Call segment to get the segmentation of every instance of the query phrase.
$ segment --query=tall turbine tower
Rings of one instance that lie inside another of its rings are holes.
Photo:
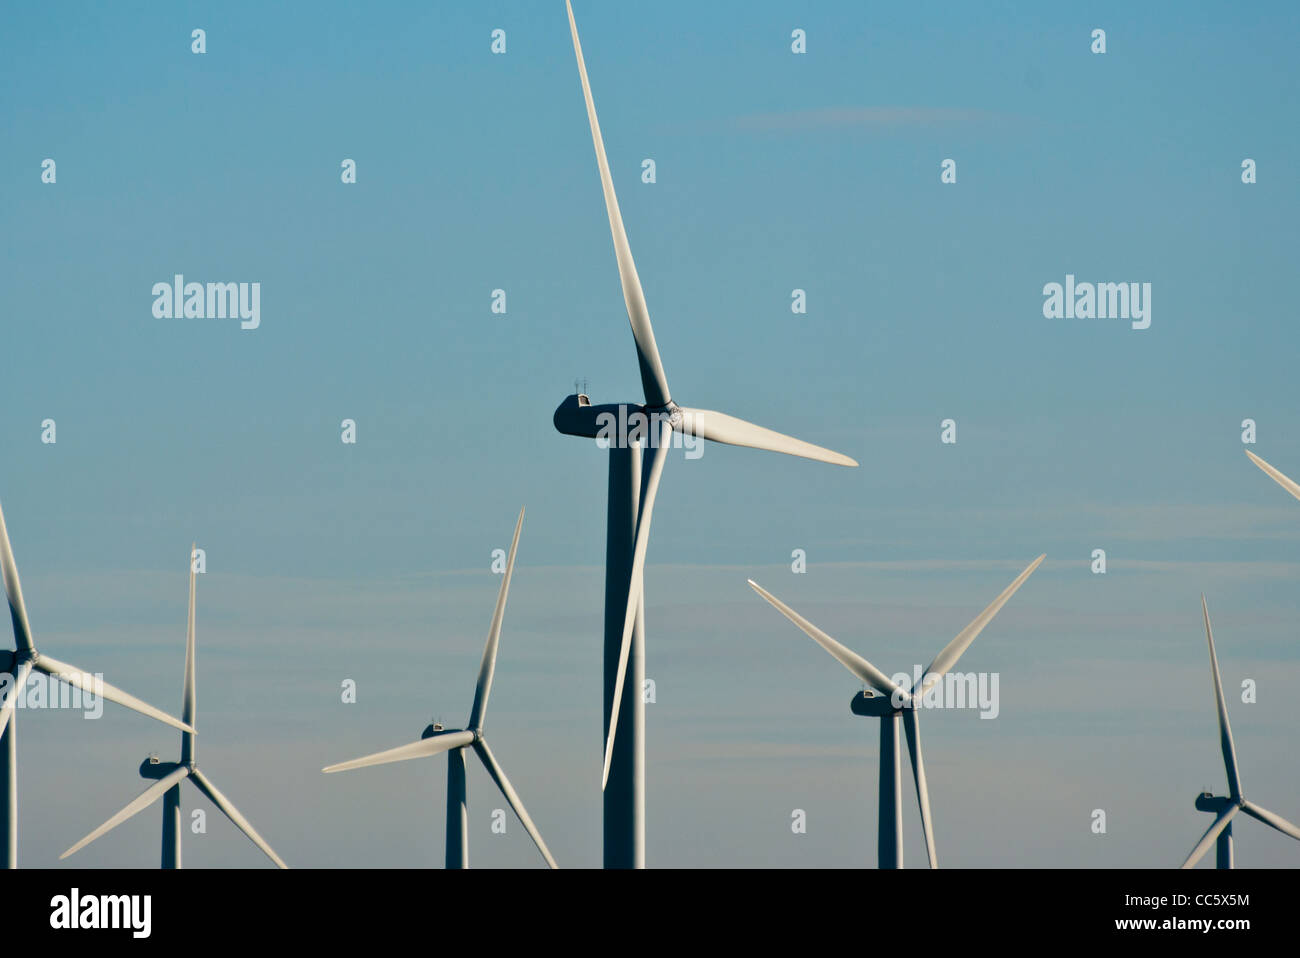
[[[465,729],[444,729],[436,722],[426,727],[420,741],[324,768],[325,774],[437,755],[445,752],[448,758],[445,862],[448,869],[468,869],[468,830],[465,749],[472,748],[502,793],[551,868],[558,866],[519,797],[487,744],[482,727],[493,679],[504,611],[524,515],[521,507],[482,659],[469,720]]]
[[[38,652],[35,648],[23,599],[21,586],[3,515],[0,508],[0,571],[10,611],[16,647],[13,652],[0,651],[0,674],[8,674],[12,681],[11,692],[0,706],[0,775],[5,781],[0,787],[0,825],[7,868],[17,868],[17,804],[16,709],[18,699],[32,671],[44,674],[190,733],[194,731],[191,726],[77,668]]]
[[[187,778],[238,828],[281,869],[288,867],[251,824],[197,767],[195,755],[195,734],[183,730],[180,762],[161,762],[156,755],[147,757],[140,767],[140,776],[156,782],[118,813],[67,850],[59,858],[65,859],[162,798],[164,802],[161,862],[162,869],[179,869],[181,865],[181,785]],[[183,720],[192,727],[196,721],[195,608],[195,547],[191,545],[187,636],[183,699]]]
[[[1041,554],[987,607],[940,652],[911,689],[904,689],[866,660],[831,637],[749,579],[749,586],[871,688],[855,695],[850,704],[852,713],[880,719],[878,790],[878,866],[884,870],[903,867],[899,719],[906,736],[930,868],[938,867],[927,784],[923,765],[917,711],[925,694],[949,671],[982,630],[1045,558]]]
[[[1203,614],[1209,648],[1218,717],[1220,744],[1229,786],[1229,796],[1216,796],[1208,792],[1199,794],[1194,805],[1199,810],[1216,814],[1215,820],[1184,862],[1182,868],[1193,868],[1207,852],[1212,844],[1216,846],[1216,868],[1229,869],[1234,867],[1232,821],[1238,812],[1242,812],[1295,839],[1300,840],[1300,828],[1272,812],[1244,799],[1238,769],[1236,752],[1228,719],[1225,700],[1205,597],[1202,596]]]
[[[604,640],[605,751],[602,778],[604,793],[604,865],[608,868],[644,867],[644,628],[643,573],[653,507],[673,431],[727,444],[763,449],[845,466],[857,466],[852,458],[721,413],[679,406],[671,398],[645,300],[620,213],[572,10],[566,0],[573,44],[601,180],[623,294],[636,347],[645,403],[593,405],[585,394],[570,394],[554,412],[554,426],[563,434],[589,438],[610,438],[607,520]],[[617,436],[610,437],[611,424],[616,424]]]

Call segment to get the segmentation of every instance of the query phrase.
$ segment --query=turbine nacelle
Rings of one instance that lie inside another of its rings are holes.
[[[447,729],[440,723],[435,722],[427,726],[424,730],[421,736],[421,740],[425,740],[450,735],[459,735],[468,730],[474,736],[474,741],[479,741],[483,738],[481,729],[473,729],[467,730],[457,729]]]
[[[1195,801],[1195,806],[1198,811],[1220,814],[1235,803],[1231,798],[1224,796],[1215,796],[1212,792],[1206,791],[1199,794]]]
[[[850,703],[853,714],[869,717],[885,718],[894,715],[901,715],[903,710],[894,706],[892,701],[893,695],[886,695],[867,689],[855,694]]]
[[[161,760],[157,754],[151,754],[140,764],[139,773],[141,777],[150,780],[161,780],[184,766],[181,763]]]
[[[593,405],[586,394],[571,394],[556,408],[553,418],[554,427],[562,434],[595,439],[600,438],[612,440],[615,445],[622,447],[633,441],[650,444],[658,437],[660,424],[666,424],[676,431],[681,431],[686,420],[683,410],[672,402],[656,407],[635,403],[612,403]]]

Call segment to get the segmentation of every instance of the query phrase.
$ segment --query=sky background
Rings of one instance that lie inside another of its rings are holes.
[[[940,863],[949,866],[1162,866],[1179,864],[1212,819],[1191,805],[1201,788],[1224,792],[1199,594],[1208,595],[1247,798],[1299,822],[1300,507],[1242,455],[1241,420],[1258,422],[1257,454],[1300,477],[1294,276],[1299,12],[1293,4],[801,4],[774,2],[599,4],[582,0],[575,10],[621,206],[675,401],[737,415],[856,457],[856,471],[721,445],[667,463],[647,564],[649,866],[853,866],[875,864],[876,727],[847,711],[858,682],[746,587],[750,576],[889,674],[926,663],[1037,554],[1049,557],[961,660],[960,669],[1000,673],[1000,717],[949,710],[922,722]],[[414,740],[432,717],[463,724],[499,580],[489,564],[527,505],[486,734],[562,867],[600,864],[601,654],[606,458],[592,443],[555,433],[551,412],[581,377],[595,402],[640,401],[640,385],[562,2],[28,5],[7,7],[0,25],[0,309],[4,332],[0,490],[38,648],[179,713],[189,542],[207,550],[198,592],[199,764],[292,866],[440,866],[446,761],[442,758],[324,777],[321,766]],[[19,714],[20,864],[43,867],[145,787],[135,769],[150,750],[175,759],[180,734],[110,704],[99,722],[52,711]],[[178,272],[195,282],[261,282],[261,323],[153,318],[151,287]],[[1043,285],[1078,280],[1152,283],[1152,324],[1042,317]],[[541,859],[513,816],[504,837],[489,831],[500,797],[476,763],[469,775],[471,864],[535,867]],[[69,865],[152,867],[158,860],[159,806],[81,851]],[[183,807],[208,809],[208,834],[184,836],[187,865],[262,866],[267,860],[191,788]],[[1236,827],[1240,865],[1296,867],[1300,845],[1249,819]],[[924,863],[913,792],[905,792],[908,863]],[[807,290],[808,313],[791,314],[791,289]],[[207,30],[207,54],[189,52],[193,28]],[[944,158],[957,160],[957,184],[939,183]],[[1240,183],[1244,157],[1258,163],[1258,184]],[[340,183],[342,159],[357,161],[357,184]],[[507,314],[490,312],[492,289],[507,290]],[[340,443],[342,419],[357,421],[357,444]],[[958,422],[957,444],[939,442],[944,418]],[[57,184],[41,184],[43,158],[57,160]],[[57,420],[57,444],[40,443],[43,419]],[[1244,678],[1258,682],[1258,702],[1239,702]],[[794,808],[807,811],[807,835],[791,834]],[[807,31],[807,54],[790,53],[794,28]],[[806,550],[807,574],[791,573],[791,550]],[[343,679],[357,681],[358,703],[340,702]],[[1095,548],[1107,550],[1107,574],[1090,573]],[[489,51],[494,28],[507,31],[507,53]]]

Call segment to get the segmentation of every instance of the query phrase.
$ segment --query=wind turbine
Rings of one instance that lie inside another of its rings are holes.
[[[444,729],[437,722],[427,726],[420,741],[327,767],[322,771],[330,773],[448,753],[446,842],[445,861],[447,869],[468,868],[468,851],[466,773],[464,750],[471,746],[552,869],[558,867],[520,798],[493,755],[484,736],[482,726],[494,675],[502,621],[524,515],[522,507],[518,518],[481,663],[469,720],[465,730]]]
[[[1184,869],[1194,867],[1207,852],[1213,843],[1216,847],[1216,868],[1229,869],[1234,867],[1232,821],[1238,812],[1242,812],[1295,839],[1300,840],[1300,828],[1272,812],[1244,799],[1238,769],[1236,752],[1230,728],[1214,642],[1205,597],[1202,596],[1203,615],[1209,647],[1218,716],[1221,749],[1229,785],[1229,796],[1215,796],[1209,792],[1199,794],[1194,805],[1198,810],[1214,813],[1217,817],[1182,865]]]
[[[1300,500],[1300,485],[1259,457],[1245,449],[1246,454],[1256,465],[1296,498]]]
[[[672,431],[727,444],[763,449],[845,466],[858,466],[852,458],[719,412],[678,406],[671,398],[645,300],[624,227],[606,155],[571,4],[566,0],[569,23],[611,231],[623,294],[636,347],[645,403],[592,405],[588,396],[579,392],[567,397],[555,411],[553,423],[560,433],[587,438],[610,438],[612,424],[617,424],[617,437],[609,446],[604,639],[605,748],[602,781],[604,792],[604,867],[644,867],[644,635],[643,574],[652,514]],[[649,449],[650,467],[643,472],[642,447]]]
[[[5,783],[0,795],[0,825],[3,829],[6,867],[17,868],[17,806],[16,705],[30,674],[34,671],[57,679],[86,692],[97,695],[186,732],[194,732],[190,725],[177,719],[82,670],[39,652],[35,648],[23,599],[20,581],[3,514],[0,508],[0,571],[12,620],[15,643],[15,651],[0,651],[0,674],[8,674],[12,679],[12,690],[0,707],[0,762]]]
[[[123,809],[63,853],[59,860],[65,859],[156,802],[160,798],[164,798],[161,863],[162,869],[179,869],[181,865],[181,785],[187,778],[238,828],[282,870],[288,867],[246,819],[198,768],[195,757],[195,733],[186,730],[182,735],[180,762],[161,762],[155,754],[147,757],[139,768],[140,777],[156,781]],[[196,720],[195,620],[195,587],[194,548],[192,544],[190,556],[189,599],[183,702],[183,719],[191,727]]]
[[[922,697],[950,670],[981,631],[1045,558],[1041,554],[986,608],[941,651],[922,675],[919,686],[904,689],[865,659],[841,644],[751,580],[748,584],[763,598],[819,644],[869,687],[851,699],[851,712],[880,719],[878,800],[878,866],[883,869],[902,868],[903,862],[901,810],[902,796],[900,769],[898,721],[901,717],[910,757],[930,868],[937,868],[937,863],[927,783],[923,766],[917,710],[923,704]]]

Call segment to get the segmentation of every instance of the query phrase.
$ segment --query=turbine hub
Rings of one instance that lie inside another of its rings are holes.
[[[645,411],[648,415],[661,414],[667,415],[669,423],[674,430],[679,430],[683,422],[683,414],[681,408],[674,402],[670,400],[662,406],[658,407],[645,406]]]

